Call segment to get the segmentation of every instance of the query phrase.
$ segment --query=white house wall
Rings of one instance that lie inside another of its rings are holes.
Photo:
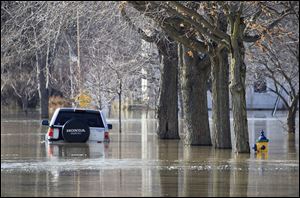
[[[246,89],[246,101],[247,109],[273,109],[277,98],[277,95],[269,91],[268,91],[265,93],[255,93],[253,87],[254,86],[248,86]],[[207,94],[208,104],[208,108],[211,109],[212,107],[212,96],[210,91],[208,91]],[[280,99],[279,102],[277,109],[282,109],[285,107]],[[230,103],[230,109],[231,107],[231,97],[229,93]]]

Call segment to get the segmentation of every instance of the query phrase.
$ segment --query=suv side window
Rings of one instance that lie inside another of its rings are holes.
[[[103,128],[104,126],[100,113],[82,112],[66,112],[62,111],[61,113],[60,111],[54,123],[54,125],[64,125],[68,120],[75,119],[79,119],[83,120],[87,123],[89,127],[101,127]]]

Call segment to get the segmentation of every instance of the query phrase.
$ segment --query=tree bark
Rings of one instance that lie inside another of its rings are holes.
[[[46,81],[46,76],[44,72],[46,68],[46,60],[43,58],[39,59],[38,53],[36,53],[37,74],[38,84],[38,90],[40,101],[40,117],[43,118],[49,118],[49,112],[48,108],[49,104],[49,96],[48,89]]]
[[[298,105],[299,93],[293,100],[290,107],[288,109],[287,123],[288,129],[288,133],[295,133],[296,131],[296,126],[295,128],[296,122],[296,114]]]
[[[39,77],[40,80],[39,81],[40,86],[39,87],[40,104],[41,112],[40,110],[41,114],[41,118],[49,118],[49,113],[48,108],[49,104],[49,100],[48,87],[47,89],[44,85],[44,80],[41,80],[45,77],[44,76],[43,74],[40,74]]]
[[[23,96],[25,97],[21,98],[22,104],[22,109],[25,113],[27,116],[28,110],[28,100],[27,96]]]
[[[208,116],[207,95],[207,82],[209,74],[210,68],[210,62],[207,56],[202,59],[198,56],[197,52],[191,51],[183,46],[183,66],[182,85],[183,95],[184,109],[185,139],[185,144],[192,145],[211,145],[211,140],[210,133]]]
[[[38,48],[36,52],[35,51],[36,61],[37,77],[38,83],[38,90],[40,102],[40,117],[43,118],[49,118],[49,108],[48,110],[49,102],[49,94],[48,89],[49,81],[47,81],[47,76],[50,74],[44,72],[49,72],[49,63],[48,65],[49,57],[49,43],[48,43],[46,51],[46,55],[43,55],[43,49],[39,50],[41,51],[41,55],[39,57],[39,53]],[[34,31],[34,35],[36,44],[37,44],[37,37],[35,29]]]
[[[158,48],[162,57],[163,67],[161,70],[161,75],[160,94],[158,112],[158,129],[157,133],[160,139],[179,139],[178,126],[178,92],[177,88],[178,80],[178,65],[177,44],[174,42],[172,43],[166,39],[162,39],[164,40],[158,43],[157,44]]]
[[[121,104],[122,100],[122,83],[120,78],[119,87],[118,95],[119,99],[119,133],[121,133],[122,129],[121,115],[122,109],[121,105],[123,104]]]
[[[242,30],[237,30],[237,28],[240,29],[240,22],[237,18],[233,28],[233,32],[231,38],[231,66],[230,64],[231,71],[231,75],[230,90],[232,98],[233,125],[234,131],[234,144],[233,148],[235,152],[240,153],[250,153],[249,140],[246,105],[245,92],[245,85],[246,67],[244,61],[244,47],[243,42],[241,38]]]
[[[75,93],[74,88],[74,71],[72,59],[71,49],[69,47],[69,69],[70,73],[69,77],[70,81],[70,95],[72,103],[72,107],[75,107],[75,103],[74,100],[75,96],[74,91]]]
[[[179,99],[178,103],[180,107],[180,118],[184,118],[184,114],[183,101],[182,90],[181,81],[183,73],[182,69],[183,67],[183,59],[182,44],[178,44],[178,71],[179,69],[178,74],[178,79],[179,77],[178,84],[178,95]]]
[[[229,97],[229,85],[228,87],[229,75],[228,54],[225,49],[220,52],[217,48],[211,57],[211,66],[212,88],[212,117],[213,121],[212,136],[212,141],[215,148],[226,148],[230,149],[232,147],[231,143],[230,124],[230,120]]]
[[[178,89],[177,91],[178,83],[178,64],[177,43],[170,38],[165,35],[162,32],[158,33],[156,32],[153,36],[148,36],[142,29],[138,28],[132,23],[130,19],[126,14],[126,13],[122,6],[120,7],[121,13],[125,19],[141,36],[145,41],[150,42],[154,42],[157,46],[159,52],[162,58],[163,67],[161,70],[161,79],[159,99],[159,104],[157,113],[158,123],[158,128],[157,133],[160,139],[179,139],[178,126]],[[137,2],[130,2],[136,9],[140,11],[146,9],[144,2],[141,3],[142,7],[138,6]],[[135,7],[137,6],[140,8]]]
[[[291,109],[288,110],[287,123],[288,129],[288,133],[295,133],[295,123],[296,111],[294,111]]]

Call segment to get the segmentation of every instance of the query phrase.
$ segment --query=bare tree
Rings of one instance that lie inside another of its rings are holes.
[[[63,19],[63,15],[59,14],[64,7],[64,6],[56,2],[15,2],[11,3],[5,2],[1,5],[1,9],[5,11],[5,17],[1,14],[1,19],[5,18],[2,25],[1,28],[1,33],[5,34],[5,48],[2,57],[9,55],[7,54],[13,55],[30,56],[35,58],[36,62],[36,71],[40,101],[41,117],[48,117],[48,107],[50,68],[55,57],[57,40],[60,33],[61,22]]]
[[[187,132],[185,138],[186,144],[191,145],[211,145],[211,141],[210,130],[208,119],[207,92],[207,81],[209,76],[210,68],[210,62],[209,57],[205,55],[201,55],[194,51],[192,51],[187,48],[183,47],[183,66],[182,85],[184,110],[185,126]]]
[[[295,133],[295,122],[299,99],[299,19],[296,14],[298,11],[294,14],[287,17],[275,26],[271,36],[267,36],[251,48],[249,52],[249,58],[253,63],[248,71],[255,75],[259,74],[265,78],[270,82],[265,85],[269,91],[273,92],[283,103],[288,110],[287,121],[287,131],[291,133]],[[296,10],[300,7],[294,6],[290,10]]]
[[[37,90],[36,91],[35,77],[35,73],[33,72],[27,72],[29,73],[24,72],[21,72],[14,74],[14,78],[11,78],[10,86],[12,87],[16,95],[18,96],[22,103],[22,107],[23,111],[27,114],[28,110],[28,106],[29,102],[36,94]]]
[[[234,151],[241,153],[243,152],[250,153],[248,131],[247,116],[245,96],[245,89],[246,67],[244,62],[245,50],[244,42],[254,42],[259,40],[265,35],[277,24],[285,17],[292,12],[292,8],[284,6],[287,4],[280,2],[226,2],[213,3],[212,9],[207,9],[209,4],[200,2],[195,4],[188,2],[174,2],[130,2],[136,9],[141,11],[151,18],[157,21],[168,34],[176,40],[193,50],[203,52],[209,51],[209,45],[200,41],[212,40],[217,44],[220,52],[223,48],[227,48],[230,58],[231,77],[229,86],[232,98],[233,122],[234,128],[235,140]],[[229,24],[229,31],[223,30],[216,24],[218,13],[223,13]],[[192,27],[191,34],[181,34],[177,29],[182,26]],[[165,20],[168,15],[173,16],[173,20]],[[262,22],[267,20],[267,23],[261,23],[258,27],[256,22]],[[196,38],[188,35],[197,35]],[[273,5],[276,9],[271,9]],[[296,4],[288,2],[292,5]],[[178,22],[178,18],[182,19]]]
[[[156,44],[160,56],[161,64],[161,78],[159,98],[159,104],[157,113],[158,121],[158,128],[157,133],[160,139],[179,139],[178,126],[178,96],[177,92],[178,90],[177,86],[178,82],[178,61],[177,46],[176,42],[162,32],[156,29],[152,30],[152,35],[148,36],[145,31],[135,25],[127,15],[125,11],[125,6],[121,4],[121,12],[123,16],[129,25],[136,31],[140,34],[141,38],[148,42]]]

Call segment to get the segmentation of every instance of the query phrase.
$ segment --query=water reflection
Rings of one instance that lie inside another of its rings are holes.
[[[104,158],[106,153],[109,148],[109,144],[105,143],[98,143],[94,142],[96,143],[76,143],[70,144],[66,143],[52,144],[45,143],[47,158],[51,159],[52,158],[75,158],[80,159],[91,158]]]
[[[131,196],[281,196],[299,196],[299,133],[293,136],[287,135],[277,120],[270,117],[268,112],[259,111],[250,113],[249,126],[249,134],[251,146],[255,141],[263,128],[270,141],[269,146],[268,159],[259,159],[253,153],[236,155],[229,150],[221,150],[210,147],[193,147],[185,146],[181,140],[159,140],[155,133],[157,122],[153,119],[148,119],[144,113],[136,111],[127,113],[127,117],[123,122],[123,130],[121,134],[118,133],[117,119],[113,118],[109,119],[115,127],[111,133],[111,141],[107,146],[103,143],[97,144],[69,144],[47,145],[43,140],[46,128],[40,126],[38,121],[18,118],[14,120],[10,114],[9,119],[1,117],[1,196]]]
[[[249,159],[250,155],[248,154],[233,154],[232,163],[232,167],[230,175],[230,196],[241,197],[246,197],[248,192],[248,174],[249,174],[248,170],[249,168],[247,163],[244,162],[248,159]]]
[[[159,140],[158,143],[158,158],[160,161],[160,166],[164,166],[173,167],[174,165],[178,160],[178,158],[179,140]],[[178,169],[173,169],[169,168],[171,169],[163,169],[159,171],[160,181],[161,192],[161,196],[167,197],[171,197],[178,196]]]
[[[212,154],[213,158],[214,168],[212,174],[213,179],[212,186],[213,184],[212,191],[212,196],[216,197],[217,196],[221,196],[228,197],[230,194],[230,187],[231,171],[227,169],[220,170],[216,167],[219,165],[225,164],[225,167],[230,165],[228,163],[231,158],[232,154],[231,150],[223,149],[225,150],[215,150]]]
[[[184,187],[182,196],[192,196],[203,197],[201,196],[207,197],[212,191],[212,178],[213,180],[212,173],[210,167],[214,165],[209,163],[209,158],[213,157],[212,156],[212,149],[205,147],[201,148],[185,146],[184,149],[184,154],[183,158],[185,163],[188,165],[184,167],[183,180],[183,185]],[[188,164],[191,163],[191,165],[198,166],[202,169],[202,167],[207,167],[208,169],[207,171],[203,170],[204,171],[191,170]],[[199,159],[200,155],[202,157]]]

